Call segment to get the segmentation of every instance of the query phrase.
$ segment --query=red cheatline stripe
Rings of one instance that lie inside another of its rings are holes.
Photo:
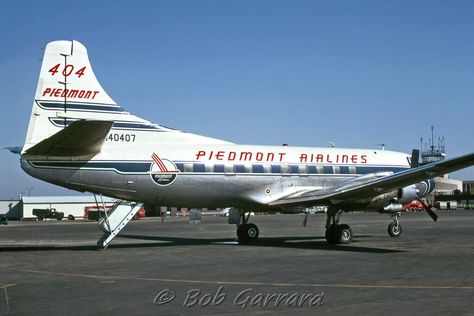
[[[159,156],[154,153],[152,154],[152,158],[158,166],[161,172],[168,172],[168,170],[162,161],[159,157]]]
[[[161,160],[159,158],[155,157],[153,157],[153,159],[157,165],[161,172],[165,172],[166,170],[166,169],[163,164]]]
[[[157,164],[161,171],[162,172],[166,172],[168,171],[162,160],[159,157],[159,156],[154,153],[153,153],[152,157]]]

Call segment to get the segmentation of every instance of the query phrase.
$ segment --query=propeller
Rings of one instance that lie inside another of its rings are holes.
[[[410,162],[411,164],[411,168],[415,168],[419,166],[419,161],[420,151],[416,149],[414,149],[413,148]],[[438,215],[434,212],[430,206],[424,203],[421,199],[422,198],[417,198],[418,201],[423,205],[424,209],[432,219],[432,220],[436,222],[438,218]]]
[[[438,218],[438,215],[433,211],[431,207],[426,204],[419,198],[416,199],[423,205],[423,206],[425,210],[432,219],[432,220],[436,222]]]

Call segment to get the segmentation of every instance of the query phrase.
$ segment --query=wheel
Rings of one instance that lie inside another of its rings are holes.
[[[136,214],[131,218],[134,220],[138,220],[140,218],[138,214]]]
[[[38,221],[43,221],[44,217],[42,216],[37,216]]]
[[[398,224],[394,221],[388,225],[388,232],[391,237],[398,237],[400,236],[402,232],[402,228],[400,224],[396,225]]]
[[[245,239],[245,235],[244,228],[245,230],[244,226],[247,224],[242,224],[237,227],[237,236],[239,241],[243,241]]]
[[[327,228],[325,233],[326,241],[330,244],[336,244],[337,242],[336,229],[337,231],[337,225],[332,224],[329,228]]]
[[[250,241],[254,241],[258,239],[259,234],[259,230],[257,226],[254,224],[247,224],[248,226],[247,231],[246,233],[249,238]]]
[[[71,221],[75,220],[75,217],[71,214],[69,215],[68,216],[68,220],[72,220]]]
[[[250,224],[246,223],[248,224],[242,224],[238,226],[237,231],[237,235],[240,242],[251,242],[257,240],[259,235],[259,231],[258,227],[254,224]]]
[[[338,225],[337,230],[337,235],[338,243],[343,244],[349,244],[352,240],[353,233],[349,225],[345,224],[340,224],[342,225]]]
[[[64,217],[64,213],[62,212],[56,214],[56,219],[59,221],[63,219]]]
[[[333,224],[327,229],[325,234],[327,242],[330,244],[347,244],[351,242],[353,234],[351,229],[350,226],[346,224],[336,225]]]

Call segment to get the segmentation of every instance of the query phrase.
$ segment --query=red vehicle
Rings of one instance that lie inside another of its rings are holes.
[[[137,212],[133,218],[135,220],[140,219],[138,218],[142,218],[146,216],[144,207],[141,207],[138,212]]]
[[[404,211],[414,211],[412,212],[419,211],[423,211],[425,207],[424,206],[420,201],[416,200],[413,201],[403,206],[402,209]]]
[[[84,219],[94,220],[98,221],[101,217],[105,216],[104,212],[104,208],[102,206],[98,207],[95,205],[93,206],[86,206],[84,210]],[[112,207],[112,205],[106,205],[105,207],[107,211],[108,213]]]

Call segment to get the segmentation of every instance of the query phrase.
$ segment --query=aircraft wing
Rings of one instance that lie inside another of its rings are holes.
[[[50,137],[43,140],[25,151],[24,153],[30,155],[53,156],[61,157],[72,156],[79,156],[95,154],[99,153],[106,136],[113,124],[113,121],[83,120],[79,120],[74,122]]]
[[[411,168],[397,173],[387,172],[375,173],[354,178],[334,186],[318,190],[310,190],[289,195],[285,197],[269,203],[270,206],[276,206],[315,205],[319,203],[324,204],[326,203],[337,204],[357,199],[374,197],[425,180],[474,165],[474,153],[414,168]]]

